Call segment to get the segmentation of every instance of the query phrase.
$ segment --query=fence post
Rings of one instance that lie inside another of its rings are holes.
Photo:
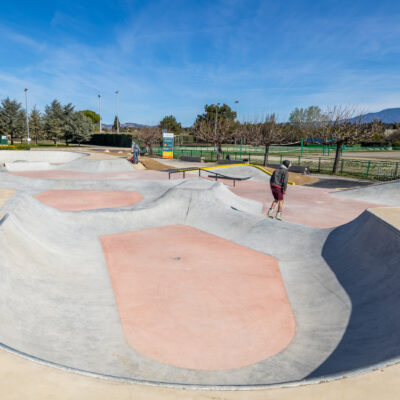
[[[343,167],[344,161],[342,158],[341,163],[341,168],[340,172],[343,173]]]
[[[321,162],[321,157],[319,157],[318,170],[318,172],[320,172]]]
[[[394,175],[394,179],[396,179],[398,172],[399,162],[396,162],[396,165]]]
[[[299,156],[298,159],[298,166],[300,166],[301,158],[301,156]]]
[[[282,163],[282,157],[284,156],[280,155],[280,166]]]
[[[301,157],[303,154],[303,139],[301,139]]]
[[[368,177],[370,167],[371,161],[368,161],[368,163],[366,173],[366,177]]]

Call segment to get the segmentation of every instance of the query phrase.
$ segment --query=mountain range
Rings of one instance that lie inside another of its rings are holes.
[[[362,117],[362,122],[365,123],[371,122],[375,120],[381,120],[382,122],[387,124],[400,123],[400,108],[388,108],[378,112],[363,114]],[[149,127],[149,125],[147,125],[131,122],[126,123],[122,123],[120,126],[121,129],[128,128],[135,128],[139,129]],[[111,129],[113,125],[111,124],[102,124],[102,128]],[[354,118],[355,120],[359,118]]]
[[[147,127],[150,127],[147,125],[139,124],[137,123],[130,122],[126,123],[121,123],[120,126],[121,129],[131,128],[135,128],[139,129]],[[102,124],[102,127],[107,129],[111,129],[113,125],[114,124]]]
[[[362,122],[365,123],[371,122],[375,120],[380,120],[384,123],[390,124],[395,123],[400,123],[400,108],[390,108],[377,112],[373,113],[369,113],[362,115]]]

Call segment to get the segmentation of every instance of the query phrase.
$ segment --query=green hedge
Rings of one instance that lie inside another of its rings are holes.
[[[92,135],[91,140],[87,143],[94,145],[104,146],[119,147],[131,147],[132,141],[132,135],[128,134],[102,134],[98,133]]]

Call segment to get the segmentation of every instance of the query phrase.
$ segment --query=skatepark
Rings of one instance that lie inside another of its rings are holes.
[[[399,272],[400,224],[400,180],[347,190],[339,190],[297,185],[289,185],[282,221],[266,218],[265,213],[272,200],[268,172],[247,165],[218,167],[218,173],[230,178],[247,178],[233,185],[231,179],[214,180],[208,173],[195,171],[170,175],[165,171],[137,170],[125,159],[113,157],[101,159],[82,152],[1,151],[0,156],[0,219],[0,272],[0,341],[2,349],[33,364],[110,381],[185,389],[246,390],[293,387],[331,381],[395,365],[400,359]]]

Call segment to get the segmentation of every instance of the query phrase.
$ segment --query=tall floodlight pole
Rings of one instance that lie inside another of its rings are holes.
[[[101,119],[101,94],[98,94],[99,104],[99,130],[100,134],[102,132]]]
[[[26,117],[27,135],[27,142],[30,143],[31,139],[30,140],[29,127],[29,119],[28,110],[27,93],[28,89],[26,87],[24,90],[25,94],[26,112]]]
[[[118,98],[119,90],[117,90],[115,91],[116,95],[116,109],[117,125],[117,134],[119,134],[119,124],[118,107]]]
[[[237,100],[234,101],[235,105],[236,113],[237,115],[236,116],[238,117],[238,107],[239,101]]]

